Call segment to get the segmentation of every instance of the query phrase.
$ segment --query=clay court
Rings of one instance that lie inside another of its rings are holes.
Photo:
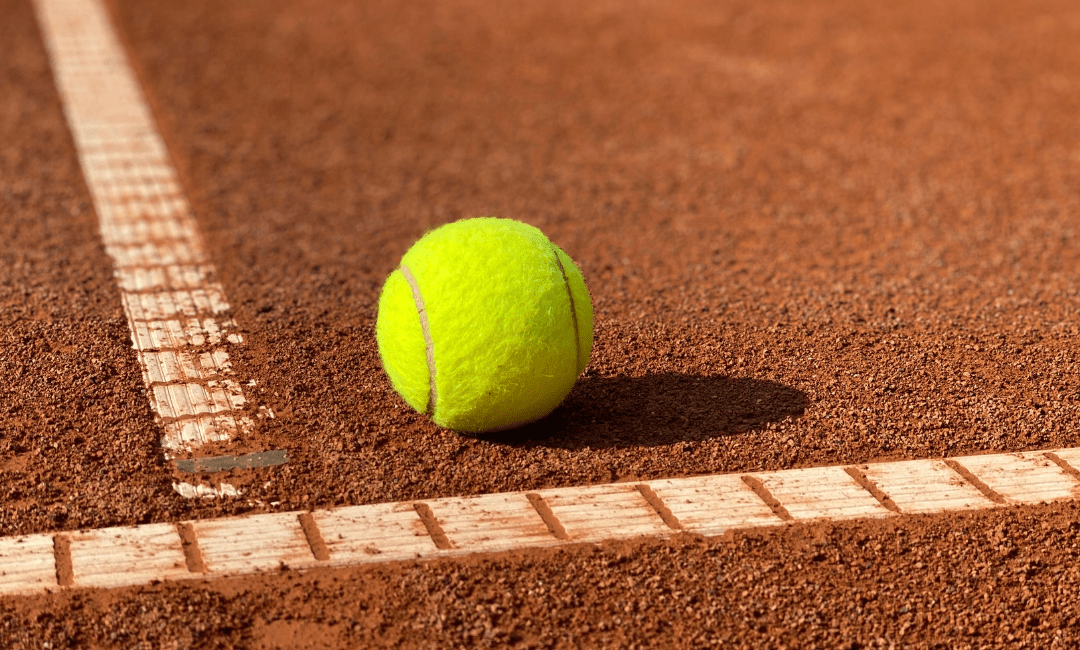
[[[1063,648],[1080,646],[1080,274],[1080,9],[1075,2],[779,0],[581,2],[241,0],[0,0],[0,646],[7,648],[455,648]],[[439,428],[404,404],[382,370],[374,333],[379,289],[412,243],[439,224],[475,216],[506,216],[537,226],[577,262],[590,289],[596,325],[592,360],[565,402],[546,419],[512,431],[472,437]],[[401,552],[345,545],[351,535],[403,526]],[[109,150],[110,127],[136,124],[130,153]],[[120,193],[122,169],[153,169]],[[683,497],[691,487],[744,510]]]

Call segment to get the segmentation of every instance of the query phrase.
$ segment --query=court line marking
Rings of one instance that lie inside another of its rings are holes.
[[[228,441],[249,431],[255,423],[243,411],[247,401],[241,384],[233,377],[227,346],[244,342],[228,315],[230,307],[207,254],[199,231],[138,82],[100,0],[35,0],[35,7],[61,101],[96,212],[105,249],[113,261],[122,301],[152,410],[164,433],[160,443],[169,459],[207,443]],[[237,490],[224,484],[217,488],[180,482],[173,485],[183,497],[235,496]]]
[[[473,554],[643,537],[666,537],[683,531],[713,537],[731,530],[793,525],[802,522],[846,521],[997,508],[1080,498],[1080,448],[1043,451],[717,475],[423,500],[237,517],[0,538],[0,595],[32,594],[87,587],[112,588],[169,580],[206,579],[292,569],[334,567],[404,560],[425,560]],[[983,492],[989,488],[997,498],[993,500]]]

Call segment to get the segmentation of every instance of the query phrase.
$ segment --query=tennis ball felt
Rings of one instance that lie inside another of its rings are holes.
[[[589,294],[576,263],[536,228],[510,219],[479,218],[457,221],[432,230],[410,248],[384,285],[379,299],[376,336],[383,366],[397,392],[417,411],[428,414],[437,425],[462,432],[483,432],[509,429],[545,417],[565,398],[588,362],[593,340],[593,317]]]

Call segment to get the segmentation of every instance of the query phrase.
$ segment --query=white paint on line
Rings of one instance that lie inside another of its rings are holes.
[[[1066,463],[1074,470],[1080,471],[1080,448],[1072,448],[1066,449],[1053,450],[1053,454]]]
[[[754,474],[795,520],[829,519],[838,520],[889,516],[893,514],[888,510],[839,466],[831,466]]]
[[[142,355],[150,384],[181,383],[192,380],[198,381],[207,375],[223,375],[232,372],[227,353],[223,350],[199,353],[169,350],[158,352],[148,352]]]
[[[107,528],[69,534],[74,583],[80,586],[108,588],[146,584],[155,580],[171,580],[189,576],[178,532],[174,524],[151,524],[139,526]]]
[[[298,513],[287,512],[191,522],[202,554],[202,558],[209,572],[218,575],[234,575],[286,568],[302,568],[311,566],[317,563],[298,519]]]
[[[558,544],[559,540],[555,539],[524,493],[487,494],[475,497],[441,499],[426,501],[454,549],[470,552],[489,552],[507,550],[524,546],[540,546]]]
[[[941,460],[915,460],[859,466],[869,480],[892,499],[903,514],[933,513],[952,510],[971,510],[998,506]]]
[[[37,593],[49,588],[55,588],[57,583],[54,549],[54,540],[52,535],[41,534],[0,539],[0,596]]]
[[[185,482],[173,482],[173,490],[185,498],[191,499],[200,498],[238,497],[243,491],[230,484],[224,482],[217,486],[213,486],[204,484],[193,484]]]
[[[202,314],[221,314],[229,311],[229,306],[221,295],[214,290],[196,290],[181,292],[137,293],[124,293],[125,307],[134,322],[151,321],[155,315],[193,317]]]
[[[330,555],[329,564],[334,565],[346,565],[414,559],[436,555],[439,551],[415,509],[411,503],[386,503],[362,506],[356,506],[313,512],[313,519],[320,532]]]
[[[610,539],[647,535],[668,535],[674,532],[666,525],[656,511],[636,489],[634,484],[621,483],[573,488],[567,488],[537,491],[556,517],[562,524],[571,541],[582,542],[598,542]]]
[[[1080,485],[1060,467],[1040,452],[959,457],[954,460],[977,476],[993,490],[1011,503],[1040,503],[1080,497]]]
[[[165,434],[161,442],[167,454],[190,450],[209,442],[230,440],[254,425],[242,412],[245,400],[241,386],[231,375],[226,346],[243,342],[227,315],[230,308],[205,251],[199,231],[143,94],[100,0],[34,0],[61,100],[98,217],[104,248],[114,261],[118,285],[151,403]],[[191,346],[216,346],[193,353]]]
[[[312,512],[307,533],[299,520],[301,513],[280,513],[190,522],[194,546],[206,569],[206,574],[188,570],[179,529],[170,523],[57,534],[67,539],[74,587],[110,587],[162,580],[224,577],[291,568],[298,569],[444,557],[478,553],[673,534],[657,511],[668,509],[686,531],[715,536],[735,528],[775,526],[783,523],[737,474],[650,481],[646,483],[659,501],[648,502],[633,484],[622,483],[538,491],[558,524],[551,529],[523,492],[425,501],[453,547],[439,550],[412,502],[355,506]],[[864,465],[865,476],[900,507],[900,514],[937,513],[998,506],[941,460],[920,460]],[[885,515],[867,499],[877,500],[840,467],[787,470],[754,474],[797,520],[830,521]],[[1080,483],[1071,473],[1052,474],[1035,452],[960,458],[972,475],[1019,504],[1035,502],[1031,493],[1009,491],[1025,482],[1054,488],[1044,494],[1062,494],[1067,484],[1074,496]],[[58,590],[54,535],[33,535],[0,540],[0,596]],[[318,561],[308,536],[322,541],[329,559]],[[1080,459],[1080,448],[1054,451],[1061,458]],[[562,526],[570,540],[557,540],[552,530]]]
[[[782,520],[753,491],[737,474],[646,481],[646,483],[667,507],[686,531],[708,536],[722,535],[731,529],[784,524]]]

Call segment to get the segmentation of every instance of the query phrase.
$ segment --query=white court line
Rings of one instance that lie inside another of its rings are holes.
[[[646,483],[677,519],[684,530],[708,536],[721,535],[731,529],[784,524],[782,520],[776,516],[768,505],[764,503],[737,474],[656,480]]]
[[[901,463],[884,463],[858,467],[861,471],[899,507],[901,512],[912,514],[939,512],[945,510],[970,510],[986,508],[996,505],[974,486],[941,460],[920,460]]]
[[[62,103],[99,221],[101,237],[113,261],[123,303],[152,408],[165,433],[161,443],[168,457],[213,441],[228,441],[254,425],[242,412],[246,400],[239,382],[232,376],[226,344],[243,342],[226,315],[230,308],[205,251],[200,234],[145,99],[100,0],[34,0]],[[196,487],[178,483],[178,491],[185,496],[207,496]]]
[[[554,538],[524,493],[504,493],[472,497],[440,499],[427,502],[453,548],[470,552],[491,552],[527,546],[540,546],[556,544],[560,541]]]
[[[1047,499],[1066,499],[1080,497],[1080,485],[1059,466],[1042,454],[1036,453],[1018,453],[1014,454],[989,455],[954,458],[958,463],[972,472],[1009,503],[1037,503]]]
[[[75,533],[68,536],[75,584],[89,587],[115,587],[148,583],[154,580],[182,578],[188,574],[182,549],[178,542],[176,526],[171,524],[150,524],[141,526],[107,528]]]
[[[63,588],[135,585],[164,580],[215,578],[294,568],[331,567],[393,561],[456,557],[461,555],[676,534],[680,531],[716,536],[729,530],[789,525],[806,521],[848,521],[858,518],[895,517],[1005,507],[989,499],[964,476],[942,461],[914,460],[858,466],[859,472],[873,483],[864,488],[843,466],[657,480],[637,485],[625,483],[347,507],[313,512],[288,512],[170,524],[158,524],[0,539],[0,596],[60,590],[61,575],[66,575]],[[1080,478],[1073,463],[1080,459],[1080,448],[1052,451],[1066,466],[1061,467],[1042,451],[951,459],[977,480],[999,492],[1010,505],[1045,503],[1080,496]],[[760,481],[794,521],[785,523],[743,479],[744,475]],[[895,502],[898,512],[884,508],[870,490]],[[191,530],[186,548],[182,530]]]
[[[833,466],[780,471],[753,475],[762,481],[773,497],[781,503],[794,520],[829,519],[835,520],[889,516],[890,512],[872,495],[855,482],[842,468]]]
[[[617,483],[538,491],[556,517],[562,524],[570,541],[581,542],[595,542],[618,537],[650,535],[661,535],[671,531],[632,483]]]

